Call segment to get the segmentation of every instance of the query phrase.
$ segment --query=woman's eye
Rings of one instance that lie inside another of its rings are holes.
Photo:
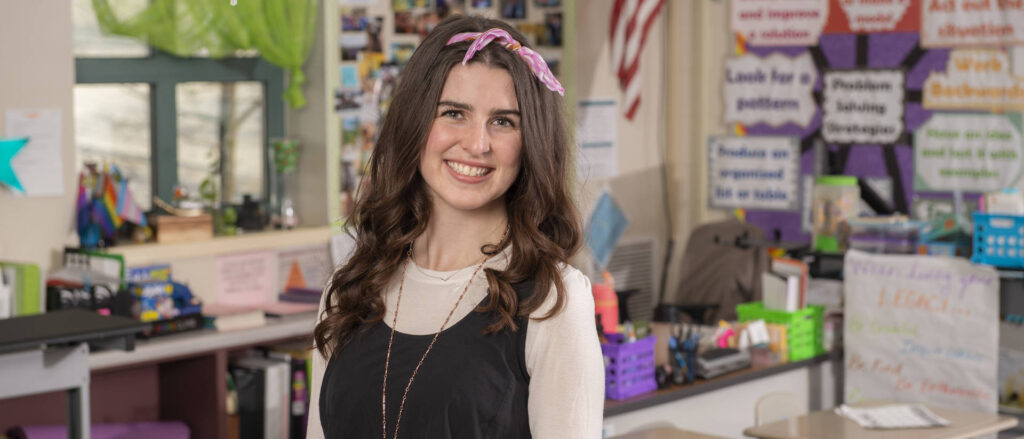
[[[495,119],[494,123],[500,126],[505,127],[513,128],[515,127],[515,123],[510,119],[506,118],[497,118],[499,119]]]
[[[441,113],[441,117],[452,118],[453,118],[457,119],[462,117],[462,113],[460,111],[456,110],[446,110]]]

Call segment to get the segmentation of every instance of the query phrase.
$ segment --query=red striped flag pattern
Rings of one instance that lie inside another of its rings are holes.
[[[613,69],[619,80],[620,87],[623,91],[627,119],[631,121],[635,115],[641,99],[640,94],[641,82],[637,75],[639,68],[641,53],[649,32],[663,7],[665,0],[615,0],[612,8],[610,29]]]

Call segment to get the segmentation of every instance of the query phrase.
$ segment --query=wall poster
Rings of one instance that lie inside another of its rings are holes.
[[[846,255],[844,267],[845,318],[844,323],[845,399],[847,403],[870,401],[920,402],[953,408],[993,413],[997,407],[997,385],[999,301],[999,282],[997,272],[991,267],[973,265],[961,258],[895,255],[876,255],[850,250]]]

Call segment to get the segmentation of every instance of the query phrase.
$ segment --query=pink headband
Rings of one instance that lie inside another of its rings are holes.
[[[495,39],[500,39],[506,48],[516,53],[525,61],[537,78],[551,90],[564,96],[564,89],[551,72],[543,58],[534,50],[523,46],[506,31],[498,28],[493,28],[484,32],[471,32],[455,34],[445,45],[451,45],[462,41],[473,40],[462,62],[463,66],[478,52]]]

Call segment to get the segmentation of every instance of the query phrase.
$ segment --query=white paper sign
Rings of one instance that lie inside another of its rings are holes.
[[[799,210],[799,139],[791,137],[748,136],[744,137],[719,137],[711,136],[709,140],[709,205],[715,208],[741,208],[776,210]]]
[[[275,289],[276,257],[275,252],[265,251],[247,253],[233,254],[217,256],[215,260],[215,302],[223,304],[250,305],[274,301],[276,297]]]
[[[577,158],[577,175],[582,180],[597,180],[611,178],[618,175],[618,159],[617,136],[618,113],[616,101],[610,99],[580,101],[577,110],[577,139],[579,143],[579,148]]]
[[[12,166],[27,196],[60,196],[64,193],[62,150],[62,113],[60,109],[42,109],[38,110],[6,110],[5,136],[11,138],[29,137],[29,141],[11,161]]]
[[[329,246],[325,244],[314,244],[306,246],[279,250],[277,254],[277,292],[283,292],[289,288],[294,287],[323,290],[326,286],[327,282],[333,271],[332,262],[329,252]]]
[[[813,88],[817,79],[817,71],[809,54],[805,53],[793,58],[777,53],[764,58],[749,54],[727,60],[724,87],[725,122],[748,124],[766,123],[773,126],[791,123],[804,127],[808,126],[816,110],[816,105],[813,98]]]
[[[822,133],[825,141],[835,143],[859,143],[890,144],[895,142],[903,132],[904,73],[900,70],[855,70],[851,71],[828,71],[823,76],[823,110]]]
[[[828,15],[829,2],[825,0],[731,0],[731,23],[733,32],[745,38],[748,44],[756,46],[815,46],[823,29]]]
[[[945,72],[931,72],[925,82],[923,93],[923,106],[928,109],[955,109],[989,111],[1024,110],[1024,76],[1012,74],[1009,58],[1003,50],[962,49],[951,52]]]
[[[943,47],[973,45],[1007,45],[1024,43],[1024,2],[1017,0],[922,0],[921,46],[926,47]]]
[[[850,29],[856,32],[869,32],[892,31],[900,21],[910,4],[912,0],[846,0],[838,2],[847,16]]]
[[[919,402],[959,409],[995,413],[997,402],[997,381],[999,301],[999,281],[996,271],[990,267],[970,264],[966,259],[928,256],[874,255],[848,250],[844,265],[845,317],[844,321],[845,399],[847,403],[870,401]]]
[[[1022,156],[1021,133],[1007,116],[980,114],[935,114],[928,121],[915,131],[914,145],[915,189],[921,191],[950,191],[958,189],[968,192],[987,192],[1015,186],[1020,177]]]

